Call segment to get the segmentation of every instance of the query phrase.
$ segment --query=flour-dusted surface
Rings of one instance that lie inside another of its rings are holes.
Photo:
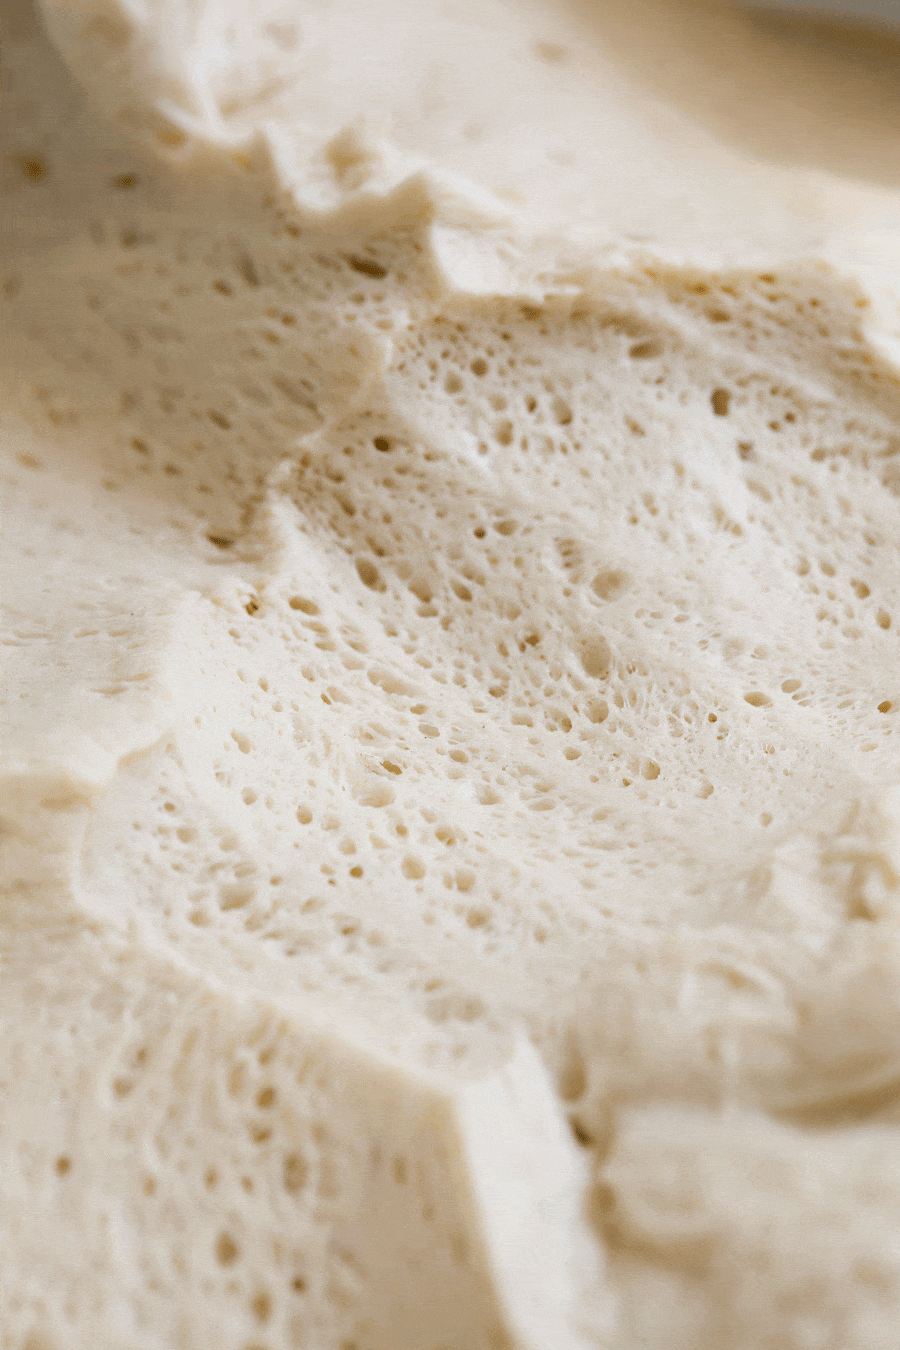
[[[604,22],[562,4],[384,9],[339,4],[130,8],[46,2],[49,43],[27,7],[14,7],[7,28],[3,382],[6,720],[4,738],[2,1350],[895,1350],[900,1314],[900,648],[900,184],[891,180],[890,87],[815,34],[785,36],[702,6],[610,7]],[[827,68],[836,100],[876,79],[858,130],[870,184],[823,175],[812,113],[777,166],[767,106]],[[715,81],[730,42],[748,89],[744,139],[724,140]],[[709,106],[659,72],[677,40]]]

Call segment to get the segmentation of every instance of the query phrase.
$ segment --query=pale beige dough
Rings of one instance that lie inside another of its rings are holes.
[[[2,1350],[894,1350],[900,1317],[898,1214],[900,967],[900,55],[892,44],[697,4],[432,3],[46,4],[38,17],[19,2],[7,21],[2,435],[4,452],[3,1011]]]

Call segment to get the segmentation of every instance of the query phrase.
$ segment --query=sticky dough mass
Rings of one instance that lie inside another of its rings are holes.
[[[894,1350],[900,1315],[900,934],[900,173],[900,46],[857,30],[753,17],[706,4],[443,4],[43,2],[39,15],[17,0],[7,27],[3,387],[6,723],[3,735],[4,1350]]]

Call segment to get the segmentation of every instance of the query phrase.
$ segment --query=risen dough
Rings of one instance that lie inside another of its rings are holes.
[[[896,1350],[900,1311],[900,661],[900,57],[889,41],[752,19],[715,6],[634,3],[582,9],[563,0],[368,6],[349,0],[195,4],[44,0],[49,43],[24,7],[9,15],[3,373],[6,726],[3,737],[3,1349],[23,1350]]]

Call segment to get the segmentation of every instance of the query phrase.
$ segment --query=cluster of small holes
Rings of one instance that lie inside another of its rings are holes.
[[[179,1049],[165,1043],[159,1047],[163,1060],[176,1049],[180,1072],[188,1075],[187,1098],[196,1093],[195,1110],[206,1120],[203,1130],[185,1128],[185,1095],[158,1119],[153,1147],[142,1163],[141,1203],[149,1208],[191,1205],[191,1265],[199,1279],[194,1297],[202,1310],[206,1299],[227,1310],[229,1328],[248,1345],[285,1344],[305,1326],[313,1303],[320,1318],[335,1279],[346,1279],[357,1297],[361,1287],[360,1265],[350,1250],[330,1251],[327,1242],[329,1217],[341,1211],[346,1168],[356,1166],[355,1143],[338,1139],[328,1115],[328,1071],[320,1052],[285,1042],[285,1028],[264,1018],[248,1030],[245,1041],[216,1047],[213,1055],[207,1042],[210,1026],[203,1026],[186,1038]],[[155,1069],[153,1094],[159,1092],[159,1065],[154,1066],[154,1052],[143,1046],[122,1053],[119,1074],[134,1077],[136,1059],[142,1069]],[[148,1113],[135,1095],[118,1094],[118,1109],[136,1117]],[[287,1221],[273,1241],[271,1214],[283,1213]],[[66,1177],[72,1163],[67,1155],[56,1162],[57,1175]]]
[[[859,719],[827,644],[811,647],[797,676],[795,646],[770,633],[766,642],[737,636],[726,609],[712,616],[697,609],[690,585],[666,574],[672,545],[690,545],[683,505],[707,513],[714,532],[710,568],[719,554],[741,565],[741,539],[763,535],[786,583],[817,600],[808,618],[822,626],[820,599],[848,606],[835,588],[850,571],[847,630],[868,612],[869,632],[884,631],[874,543],[841,560],[833,517],[813,518],[809,561],[753,504],[740,521],[711,501],[705,468],[673,450],[661,460],[652,414],[636,405],[589,455],[585,438],[602,390],[575,397],[571,370],[624,359],[638,363],[642,391],[683,383],[682,404],[691,406],[712,473],[726,463],[751,486],[768,455],[770,502],[786,484],[770,425],[760,429],[758,407],[783,399],[777,421],[799,436],[806,413],[787,384],[738,371],[695,396],[689,354],[674,368],[674,341],[642,335],[638,319],[562,319],[526,306],[477,341],[468,323],[441,321],[429,335],[415,329],[398,344],[397,371],[428,408],[437,388],[441,426],[457,427],[446,441],[422,441],[376,410],[342,429],[331,447],[300,455],[287,488],[305,532],[322,551],[328,582],[284,595],[287,629],[274,602],[250,616],[281,631],[304,683],[300,708],[315,698],[343,727],[352,715],[366,771],[348,787],[357,805],[349,815],[321,776],[309,780],[291,807],[302,853],[314,839],[320,889],[301,904],[312,940],[353,960],[383,944],[383,934],[354,897],[408,886],[417,898],[417,922],[445,927],[454,920],[488,944],[510,921],[485,883],[483,855],[520,830],[528,815],[563,832],[579,817],[583,791],[610,784],[647,805],[684,816],[686,800],[742,816],[747,807],[728,764],[752,765],[758,795],[775,800],[782,788],[773,719],[794,708]],[[555,514],[571,504],[573,480],[585,510],[594,501],[625,500],[622,525],[643,542],[601,545],[584,532],[560,533]],[[483,829],[433,828],[411,801],[424,778],[436,803],[465,790],[468,804],[504,808]],[[686,637],[711,671],[705,686],[659,675],[657,664],[682,648]],[[295,925],[280,911],[263,920],[258,932],[298,960],[305,944]],[[505,488],[492,499],[474,491],[462,440],[479,459],[488,453]],[[566,845],[583,887],[598,888],[597,839],[586,836]],[[559,377],[529,359],[533,335],[562,343],[576,341]],[[615,864],[650,878],[658,863],[647,857],[647,842],[632,841]],[[641,455],[669,482],[665,490],[628,495]],[[476,730],[486,717],[503,725],[510,747],[502,766]],[[578,477],[555,480],[544,428],[552,430],[552,453],[579,458]],[[760,638],[771,606],[750,568],[741,572],[741,598],[758,588]],[[530,830],[533,867],[558,855]],[[646,558],[662,545],[664,564],[648,585]],[[366,640],[347,636],[354,605],[365,624]],[[251,732],[235,728],[234,745],[255,756]],[[476,900],[436,909],[442,891]],[[466,852],[449,867],[436,856],[440,847]],[[546,941],[547,925],[531,921],[532,941]],[[235,628],[241,650],[252,651],[254,638]],[[810,484],[786,480],[802,500]],[[868,715],[891,707],[886,697],[870,705]],[[548,522],[533,510],[537,499],[547,502]],[[520,394],[519,368],[527,370],[528,392]],[[781,505],[789,516],[798,502],[783,495]],[[774,819],[766,809],[755,814],[764,828]],[[259,801],[257,781],[240,792]],[[862,723],[862,749],[874,733]],[[517,476],[536,491],[516,491]],[[510,439],[506,423],[525,432]],[[714,672],[729,671],[725,688]]]
[[[256,492],[262,467],[322,421],[321,402],[342,379],[354,384],[360,330],[377,335],[392,329],[396,304],[385,283],[405,285],[422,267],[419,245],[396,235],[361,239],[357,249],[322,251],[320,238],[298,226],[290,210],[266,195],[253,245],[237,236],[226,243],[209,236],[188,242],[175,224],[158,219],[151,230],[142,223],[139,199],[149,180],[143,169],[125,167],[94,182],[94,216],[88,230],[104,265],[76,281],[62,280],[42,298],[40,276],[10,292],[33,312],[54,313],[40,339],[49,350],[61,353],[74,315],[78,315],[79,349],[92,355],[75,370],[60,368],[58,388],[45,387],[44,414],[57,425],[77,425],[90,417],[99,389],[92,371],[117,369],[121,380],[121,429],[109,451],[111,470],[103,485],[118,491],[136,479],[157,477],[202,519],[211,519],[210,544],[224,550],[233,546],[245,508]],[[20,180],[31,187],[53,182],[49,156],[36,150],[20,154],[17,164]],[[316,310],[329,313],[324,332],[311,340],[307,319]],[[199,322],[207,336],[201,347],[189,346],[186,333]],[[186,352],[197,367],[186,380]],[[347,326],[342,337],[335,330],[335,316]]]

